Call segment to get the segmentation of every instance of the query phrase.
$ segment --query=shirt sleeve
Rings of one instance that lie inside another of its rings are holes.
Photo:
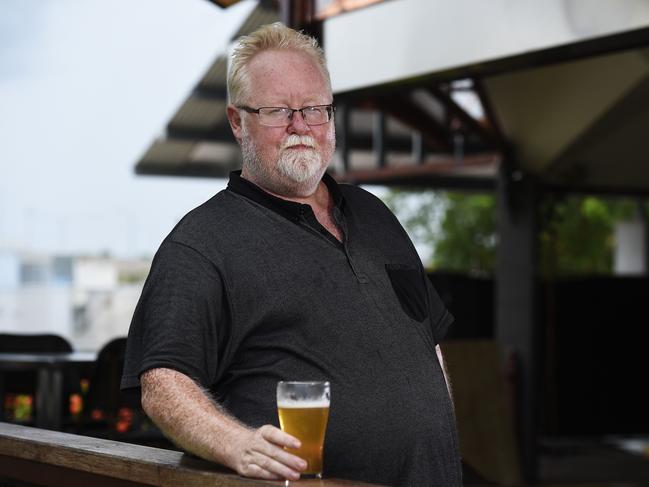
[[[209,387],[214,381],[218,363],[219,327],[224,326],[222,307],[225,302],[221,277],[215,265],[194,249],[183,244],[168,240],[162,244],[155,257],[131,323],[127,345],[122,388],[139,387],[139,377],[145,371],[154,368],[170,368],[185,374],[205,387]]]
[[[454,321],[454,317],[448,310],[436,291],[427,275],[424,274],[428,295],[428,300],[431,325],[436,345],[438,344],[446,337],[449,327]]]

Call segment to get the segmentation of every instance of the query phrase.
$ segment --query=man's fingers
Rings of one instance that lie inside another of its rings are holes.
[[[291,468],[283,463],[260,453],[258,453],[256,457],[251,460],[251,466],[253,465],[262,471],[280,478],[292,480],[298,480],[300,477],[300,472]]]
[[[246,454],[241,463],[240,468],[237,469],[238,473],[244,476],[267,479],[281,479],[298,480],[300,476],[299,471],[295,470],[280,462],[257,451],[251,451]]]
[[[307,463],[301,458],[286,451],[283,447],[298,448],[300,444],[299,440],[275,427],[270,425],[266,425],[259,428],[258,432],[261,436],[259,443],[256,444],[256,451],[262,455],[279,463],[288,467],[294,471],[300,472],[307,467]]]
[[[266,446],[260,446],[257,452],[261,455],[287,466],[293,470],[299,472],[303,470],[307,467],[306,461],[297,456],[292,454],[281,448],[271,444],[267,444]]]
[[[255,464],[247,464],[239,473],[244,476],[249,477],[261,479],[272,480],[279,480],[288,478],[269,471]]]
[[[292,448],[299,448],[301,445],[300,440],[294,437],[271,425],[265,425],[258,429],[264,439],[270,442],[280,446]]]
[[[249,436],[239,461],[237,470],[240,474],[245,476],[266,479],[278,479],[299,480],[300,472],[306,469],[307,463],[302,459],[286,451],[285,447],[294,448],[299,447],[300,443],[296,438],[283,432],[272,425],[266,425],[253,432]]]

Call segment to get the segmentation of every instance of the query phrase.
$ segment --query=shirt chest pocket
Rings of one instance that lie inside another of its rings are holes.
[[[427,318],[428,314],[427,298],[425,284],[422,276],[418,268],[402,264],[386,264],[385,267],[393,289],[398,299],[403,310],[409,317],[418,322],[422,322]]]

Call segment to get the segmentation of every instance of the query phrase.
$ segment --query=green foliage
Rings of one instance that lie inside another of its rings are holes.
[[[383,199],[397,216],[408,232],[420,251],[424,249],[422,258],[426,267],[477,274],[491,273],[494,264],[496,240],[495,227],[495,202],[493,196],[484,194],[470,195],[430,191],[415,192],[393,190]]]
[[[410,236],[419,251],[425,265],[430,266],[433,252],[439,236],[440,221],[445,213],[447,202],[445,194],[433,191],[425,191],[417,192],[393,189],[383,196],[383,200],[398,218]]]
[[[476,274],[490,274],[494,268],[496,247],[495,198],[491,195],[482,194],[478,195],[469,195],[449,193],[446,196],[448,202],[434,250],[433,255],[432,267],[455,271],[461,271]]]
[[[430,268],[478,274],[491,274],[494,268],[497,242],[495,197],[491,194],[472,194],[425,191],[415,193],[401,190],[392,190],[384,199],[400,220],[421,252],[425,265]],[[541,204],[539,240],[540,264],[541,273],[546,276],[585,274],[608,274],[612,273],[614,241],[614,227],[616,222],[633,216],[637,210],[637,202],[628,200],[609,200],[592,197],[571,197],[560,199],[546,197]]]
[[[617,221],[632,217],[636,209],[635,203],[627,200],[605,200],[593,197],[571,197],[560,200],[546,199],[541,206],[542,212],[540,239],[540,271],[547,276],[578,274],[608,274],[612,273],[614,244],[614,226]]]

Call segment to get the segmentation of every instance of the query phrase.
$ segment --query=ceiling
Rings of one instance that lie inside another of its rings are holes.
[[[649,189],[649,152],[646,147],[649,134],[649,48],[639,48],[567,62],[520,70],[486,78],[484,85],[506,137],[513,149],[516,161],[526,170],[539,176],[543,181],[552,186],[595,191],[599,190],[641,192]]]

